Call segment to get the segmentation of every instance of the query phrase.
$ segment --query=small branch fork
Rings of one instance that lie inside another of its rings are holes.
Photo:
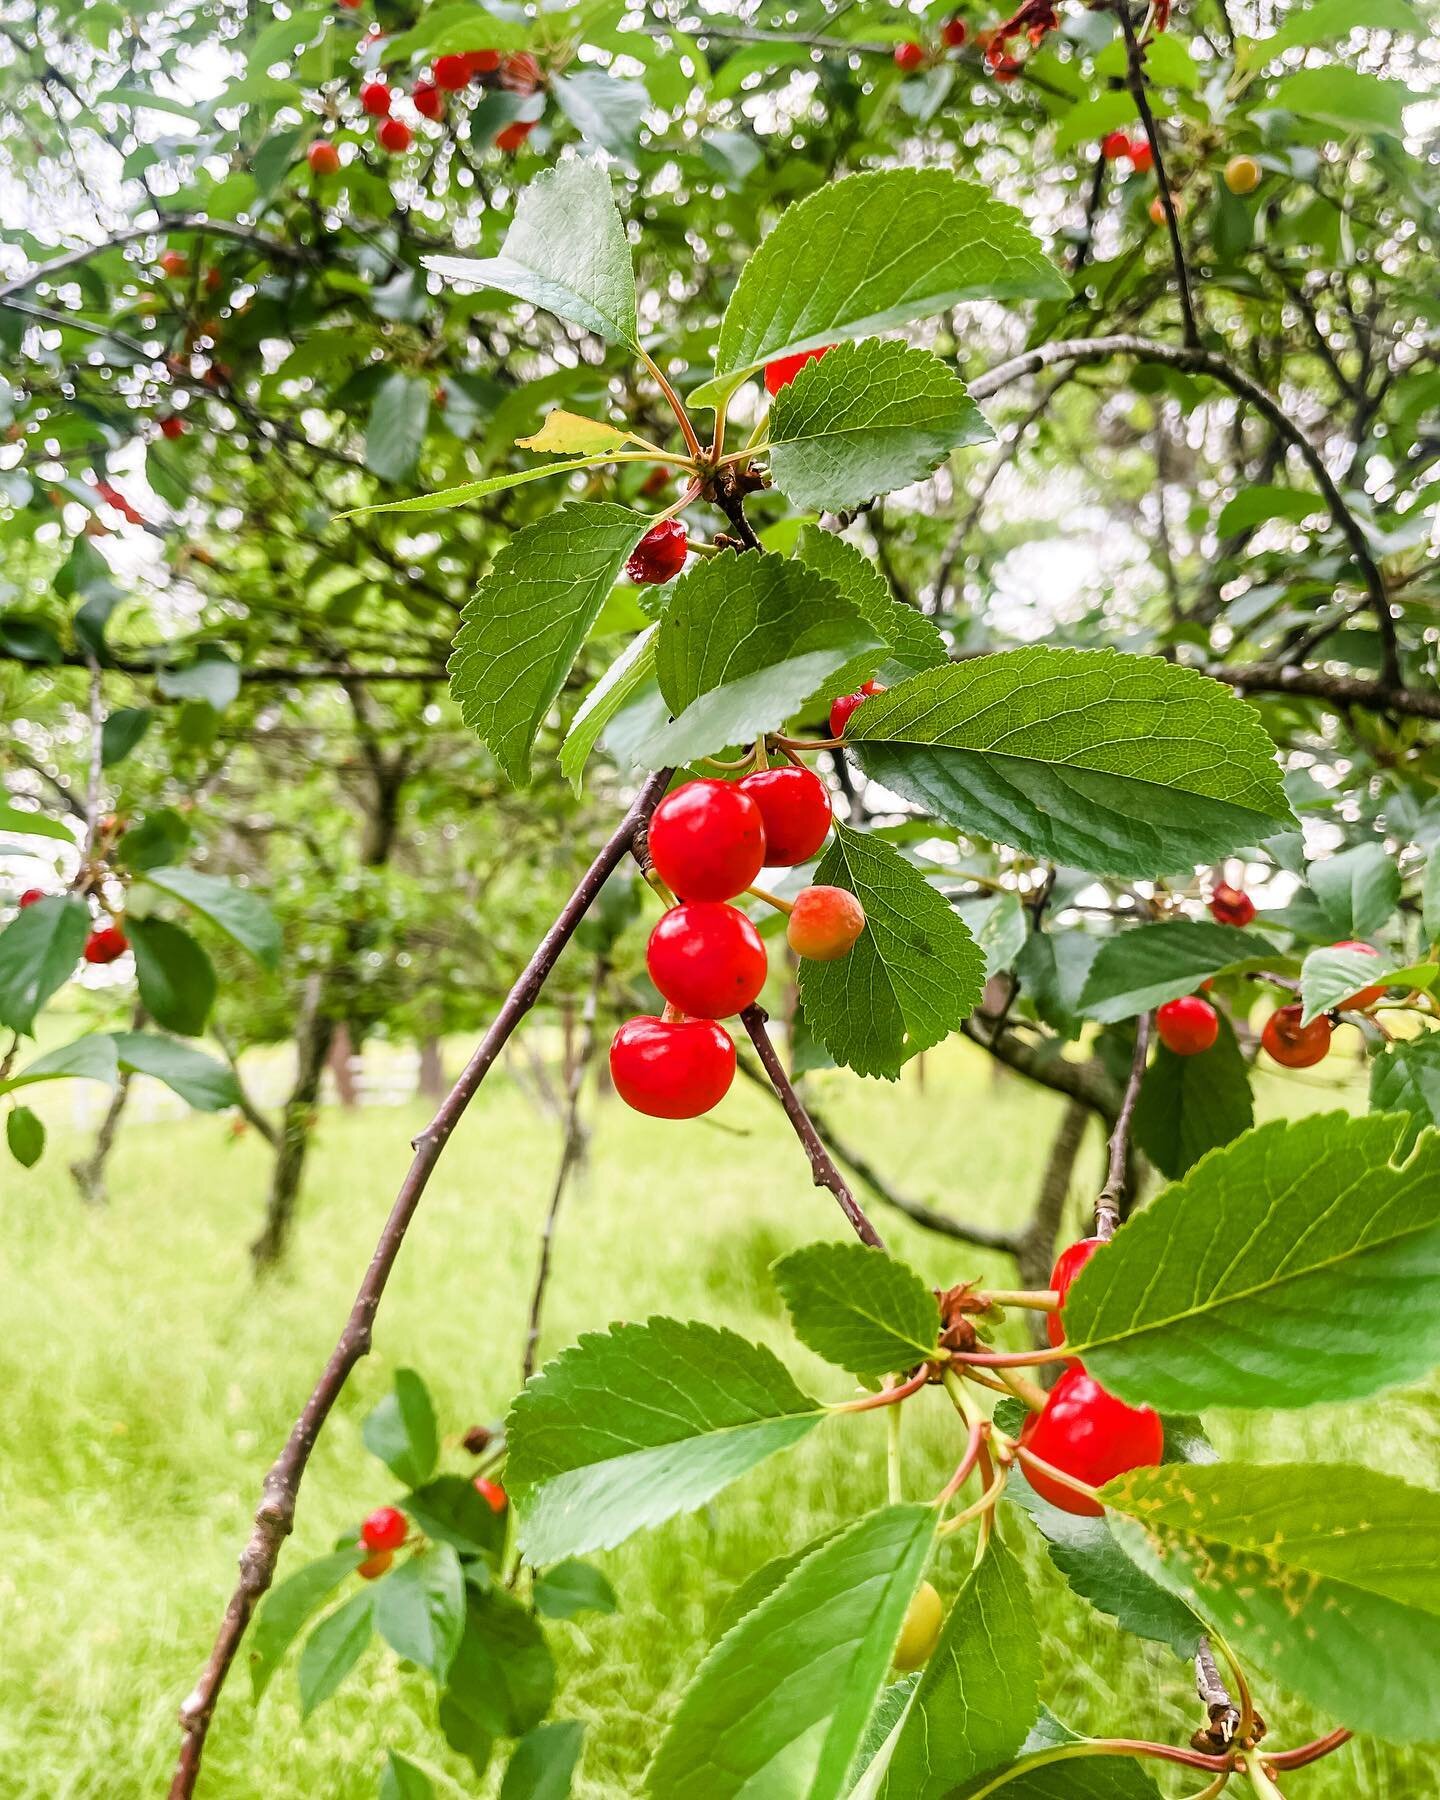
[[[1126,1173],[1135,1108],[1146,1067],[1152,1026],[1152,1015],[1147,1011],[1137,1019],[1136,1037],[1131,1067],[1118,1116],[1108,1142],[1107,1178],[1095,1206],[1095,1235],[1106,1242],[1112,1237],[1120,1221],[1120,1210],[1126,1183]]]

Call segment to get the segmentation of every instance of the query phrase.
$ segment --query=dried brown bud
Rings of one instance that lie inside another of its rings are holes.
[[[482,1425],[475,1425],[468,1429],[462,1439],[463,1446],[470,1454],[478,1456],[483,1453],[492,1441],[493,1433],[490,1429]]]

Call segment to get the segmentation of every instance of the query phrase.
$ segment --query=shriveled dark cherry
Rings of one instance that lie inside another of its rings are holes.
[[[35,888],[23,891],[18,900],[18,908],[24,909],[47,897],[44,890]]]
[[[1046,1315],[1046,1333],[1052,1347],[1060,1347],[1066,1339],[1061,1315],[1069,1289],[1081,1271],[1098,1250],[1104,1247],[1105,1240],[1090,1236],[1071,1245],[1058,1256],[1052,1272],[1049,1286],[1059,1295],[1059,1306],[1056,1311]]]
[[[730,900],[752,884],[766,861],[766,840],[762,814],[755,801],[736,784],[710,779],[697,779],[681,786],[660,802],[648,828],[648,845],[652,861],[662,881],[682,900]]]
[[[1323,1014],[1306,1025],[1301,1024],[1303,1009],[1299,1002],[1279,1007],[1266,1022],[1261,1035],[1261,1045],[1274,1061],[1287,1068],[1307,1068],[1316,1065],[1329,1054],[1334,1026]]]
[[[1158,1008],[1156,1014],[1156,1030],[1162,1044],[1174,1054],[1187,1057],[1203,1053],[1213,1047],[1218,1037],[1219,1021],[1215,1009],[1206,1001],[1194,995],[1186,995],[1167,1002]]]
[[[678,520],[664,520],[647,532],[630,556],[626,565],[626,573],[632,581],[641,584],[661,584],[670,580],[683,568],[688,552],[688,541],[685,528]]]
[[[88,963],[100,965],[109,964],[123,955],[129,947],[127,937],[117,925],[106,925],[93,930],[88,937],[83,950],[83,958]]]
[[[473,1484],[476,1491],[494,1513],[501,1514],[506,1508],[509,1501],[502,1485],[484,1476],[476,1476]]]
[[[1213,918],[1220,923],[1243,928],[1251,923],[1257,914],[1255,904],[1244,891],[1226,883],[1220,883],[1214,889],[1208,906]]]
[[[804,366],[826,355],[835,345],[825,345],[776,359],[765,365],[764,374],[765,387],[771,396],[778,394],[780,390],[794,380]]]
[[[362,1522],[360,1533],[362,1543],[371,1550],[395,1550],[403,1545],[408,1534],[408,1519],[402,1511],[392,1506],[381,1506],[371,1511]]]
[[[817,885],[804,888],[794,901],[787,925],[787,941],[798,956],[814,961],[834,961],[848,954],[864,929],[866,919],[862,903],[848,890],[833,886]]]
[[[824,783],[814,772],[791,764],[759,771],[744,778],[737,786],[755,802],[763,818],[766,842],[766,861],[769,866],[790,866],[807,861],[819,848],[829,831],[833,816],[829,794]]]
[[[741,1011],[756,999],[764,984],[768,970],[765,946],[751,921],[733,906],[715,901],[687,901],[667,911],[654,928],[646,949],[647,968],[657,989],[670,1004],[691,1017],[715,1020]]]
[[[629,1107],[651,1117],[686,1120],[708,1112],[724,1098],[733,1080],[736,1064],[734,1042],[721,1026],[710,1020],[687,1019],[671,1021],[648,1015],[631,1018],[619,1027],[610,1049],[610,1073],[616,1090]]]
[[[893,56],[896,66],[904,72],[911,73],[921,68],[925,61],[925,50],[919,42],[907,41],[896,46]]]
[[[885,691],[882,685],[874,681],[868,681],[856,692],[841,696],[832,703],[829,719],[830,735],[836,738],[843,737],[847,726],[854,713],[867,699]]]
[[[1095,1488],[1132,1469],[1160,1464],[1163,1452],[1163,1427],[1159,1415],[1149,1407],[1132,1408],[1114,1396],[1077,1365],[1066,1370],[1049,1393],[1043,1411],[1026,1419],[1019,1443],[1054,1468]],[[1063,1511],[1084,1516],[1100,1516],[1104,1507],[1028,1466],[1025,1475],[1038,1494]]]
[[[1383,997],[1385,990],[1384,985],[1371,985],[1344,999],[1342,1005],[1348,1009],[1362,1010],[1372,1006]],[[1370,944],[1353,940],[1346,940],[1335,943],[1331,948],[1378,958],[1380,953]]]

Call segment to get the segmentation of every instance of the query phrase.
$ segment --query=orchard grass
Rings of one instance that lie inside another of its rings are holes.
[[[112,1162],[108,1210],[82,1209],[65,1169],[77,1143],[56,1106],[44,1162],[5,1185],[3,1557],[0,1577],[0,1789],[6,1800],[129,1800],[162,1792],[174,1756],[175,1707],[203,1661],[264,1470],[334,1337],[422,1121],[420,1106],[323,1115],[289,1270],[252,1289],[248,1255],[267,1169],[263,1145],[212,1117],[126,1127]],[[585,1328],[659,1311],[728,1325],[773,1347],[819,1396],[844,1398],[846,1380],[795,1345],[767,1271],[776,1257],[821,1235],[846,1235],[828,1195],[816,1191],[778,1109],[742,1082],[712,1122],[682,1128],[638,1118],[608,1096],[599,1109],[589,1162],[562,1219],[541,1355],[553,1355]],[[558,1148],[556,1131],[504,1077],[483,1089],[436,1176],[395,1273],[371,1358],[358,1369],[318,1447],[280,1575],[328,1548],[398,1487],[360,1444],[360,1423],[400,1365],[420,1369],[437,1399],[450,1469],[472,1466],[456,1440],[467,1425],[496,1418],[515,1388],[538,1227]],[[643,1769],[727,1595],[760,1562],[885,1499],[884,1431],[864,1416],[835,1420],[702,1511],[597,1557],[619,1591],[621,1612],[552,1627],[562,1681],[554,1716],[583,1718],[588,1732],[578,1793],[588,1799],[638,1791]],[[1059,1106],[956,1042],[910,1067],[900,1085],[818,1076],[818,1096],[907,1191],[997,1225],[1027,1216]],[[373,1800],[387,1747],[451,1776],[442,1794],[494,1794],[499,1765],[479,1784],[435,1730],[433,1684],[377,1646],[306,1726],[300,1723],[292,1655],[256,1710],[242,1669],[220,1703],[200,1792],[217,1800]],[[1071,1595],[1032,1546],[1025,1558],[1054,1623],[1043,1699],[1076,1729],[1185,1741],[1198,1720],[1187,1671],[1167,1653],[1119,1634]],[[1440,1755],[1389,1748],[1361,1740],[1290,1780],[1299,1800],[1403,1800],[1440,1791]],[[1365,1451],[1415,1482],[1440,1481],[1440,1430],[1430,1392],[1377,1401]],[[1213,1416],[1211,1430],[1227,1453],[1272,1460],[1332,1453],[1338,1412],[1317,1408],[1264,1420]],[[914,1229],[876,1205],[874,1219],[889,1242],[939,1285],[979,1274],[1011,1286],[1009,1262]],[[1261,1116],[1365,1103],[1348,1054],[1319,1075],[1260,1077]],[[935,1393],[906,1408],[906,1429],[924,1442],[927,1492],[941,1487],[957,1452],[954,1415]],[[1264,1692],[1259,1703],[1289,1744],[1320,1733],[1331,1723]],[[1102,1180],[1099,1135],[1092,1126],[1072,1193],[1071,1236],[1082,1232],[1081,1202]],[[947,1547],[937,1583],[948,1603],[970,1556],[969,1534]],[[1184,1770],[1158,1776],[1163,1794],[1185,1792]]]

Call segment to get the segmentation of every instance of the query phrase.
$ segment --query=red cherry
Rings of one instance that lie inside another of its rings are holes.
[[[362,109],[368,114],[375,117],[385,117],[390,113],[392,101],[391,91],[385,82],[376,80],[366,83],[361,87],[359,96]]]
[[[833,702],[829,718],[830,736],[837,738],[843,737],[850,718],[863,702],[874,695],[885,691],[881,684],[871,681],[865,683],[857,692],[839,697]]]
[[[324,140],[318,140],[310,145],[307,151],[307,162],[312,173],[322,177],[334,175],[340,169],[340,159],[338,151],[334,145]]]
[[[630,1107],[651,1117],[674,1119],[693,1118],[711,1110],[728,1092],[736,1067],[734,1042],[721,1026],[710,1020],[666,1020],[652,1016],[640,1016],[627,1021],[618,1029],[610,1049],[610,1072],[617,1092]]]
[[[512,153],[518,150],[532,132],[537,121],[516,121],[500,129],[494,141],[497,148]]]
[[[1160,1416],[1150,1407],[1132,1408],[1112,1395],[1077,1365],[1065,1370],[1048,1395],[1042,1412],[1029,1416],[1020,1435],[1020,1444],[1060,1471],[1096,1488],[1134,1468],[1158,1465],[1162,1460],[1164,1437]],[[1034,1490],[1061,1510],[1085,1516],[1101,1516],[1103,1507],[1027,1466],[1025,1472]]]
[[[419,80],[412,91],[412,100],[417,110],[424,116],[432,120],[439,120],[444,114],[444,98],[434,83],[426,80]]]
[[[508,1498],[503,1487],[499,1483],[482,1476],[476,1476],[473,1483],[475,1490],[486,1502],[494,1513],[499,1514],[505,1511],[508,1503]]]
[[[480,50],[465,54],[464,60],[470,77],[492,73],[498,69],[500,64],[500,53],[494,50]]]
[[[523,94],[533,93],[542,83],[543,77],[540,64],[534,56],[526,52],[506,54],[500,62],[500,74],[501,84],[511,91]]]
[[[919,42],[907,41],[896,46],[893,55],[896,66],[904,72],[911,73],[922,67],[925,60],[925,50]]]
[[[671,1005],[692,1018],[718,1019],[741,1011],[756,999],[768,974],[764,944],[750,920],[730,904],[711,901],[689,901],[668,910],[653,929],[646,951],[647,966],[654,985]]]
[[[411,128],[398,118],[388,117],[380,125],[377,132],[378,140],[384,149],[393,153],[401,153],[408,149],[412,141]]]
[[[408,1520],[403,1512],[393,1506],[381,1506],[368,1514],[361,1525],[360,1534],[362,1543],[371,1550],[395,1550],[403,1545],[408,1534]]]
[[[1153,167],[1153,154],[1148,138],[1130,138],[1127,153],[1135,171],[1142,173],[1148,172]]]
[[[1303,1027],[1300,1023],[1303,1009],[1300,1003],[1293,1003],[1278,1008],[1266,1022],[1261,1035],[1262,1048],[1278,1063],[1287,1068],[1307,1068],[1318,1064],[1329,1053],[1333,1031],[1331,1021],[1322,1014]]]
[[[337,0],[337,4],[346,10],[358,10],[362,3],[362,0]]]
[[[792,866],[809,860],[821,846],[832,824],[832,805],[824,782],[811,770],[787,764],[757,772],[744,778],[738,785],[759,807],[764,824],[766,843],[766,861],[769,866]]]
[[[1248,926],[1256,916],[1256,905],[1244,891],[1225,883],[1219,883],[1214,889],[1208,906],[1212,916],[1219,923],[1242,928]]]
[[[1053,1268],[1049,1286],[1059,1294],[1059,1308],[1054,1312],[1046,1314],[1046,1330],[1051,1347],[1058,1347],[1065,1342],[1065,1334],[1061,1314],[1070,1287],[1080,1272],[1098,1250],[1104,1246],[1105,1240],[1091,1236],[1072,1244],[1060,1254]]]
[[[18,908],[24,909],[47,897],[44,890],[37,888],[33,888],[23,892],[20,896],[18,902]]]
[[[648,531],[631,554],[626,565],[626,573],[632,581],[642,584],[661,584],[673,578],[683,568],[688,552],[688,540],[684,526],[677,520],[663,520]]]
[[[846,889],[818,884],[803,889],[794,901],[787,925],[787,940],[797,955],[805,959],[825,962],[837,960],[849,953],[866,925],[865,913],[859,900]]]
[[[1108,161],[1117,161],[1130,155],[1130,139],[1124,131],[1115,131],[1108,134],[1102,139],[1100,147],[1102,156]]]
[[[1373,1005],[1382,998],[1386,990],[1382,984],[1365,987],[1349,997],[1341,1003],[1347,1010],[1363,1010]],[[1372,946],[1361,941],[1345,940],[1332,945],[1333,949],[1352,952],[1378,958],[1379,952]]]
[[[86,962],[99,965],[109,964],[124,954],[128,948],[128,939],[119,927],[113,924],[100,927],[90,933],[84,946],[83,957]]]
[[[946,48],[960,48],[965,44],[968,34],[967,23],[959,16],[950,18],[941,28],[941,40]]]
[[[1187,1057],[1205,1052],[1215,1045],[1219,1031],[1218,1015],[1210,1004],[1196,995],[1178,997],[1160,1006],[1156,1013],[1156,1027],[1161,1043],[1174,1054]]]
[[[834,348],[833,344],[819,347],[776,359],[766,364],[764,371],[764,382],[769,395],[774,396],[794,379],[805,365],[822,357]]]
[[[447,54],[436,58],[432,65],[432,76],[438,87],[450,91],[455,91],[464,87],[470,78],[465,56],[457,54]]]
[[[159,257],[159,266],[165,275],[174,278],[184,275],[189,270],[189,259],[181,252],[174,250],[167,250]]]
[[[373,1580],[383,1576],[393,1564],[394,1552],[388,1549],[374,1552],[357,1566],[357,1573],[362,1579]],[[340,0],[340,4],[347,5],[358,4],[358,0]]]
[[[185,434],[187,427],[185,422],[180,416],[172,414],[162,419],[159,428],[164,437],[172,441],[179,438]]]
[[[665,798],[657,808],[647,832],[650,854],[660,879],[683,900],[732,900],[752,883],[765,863],[766,845],[762,813],[753,799],[736,784],[710,779],[688,781]]]

